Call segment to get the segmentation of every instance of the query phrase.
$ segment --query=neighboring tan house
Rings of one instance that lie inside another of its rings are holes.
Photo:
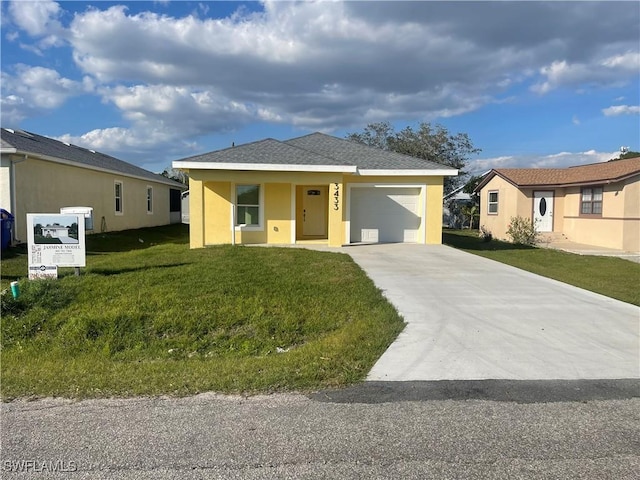
[[[93,223],[95,232],[113,231],[163,225],[181,222],[180,195],[186,186],[123,161],[107,155],[25,131],[1,128],[0,206],[15,216],[13,235],[16,242],[26,242],[26,213],[59,213],[60,207],[93,207]]]
[[[507,239],[507,231],[511,218],[518,216],[534,220],[537,230],[551,237],[560,235],[570,241],[595,246],[633,251],[640,251],[640,157],[561,169],[493,169],[477,187],[481,200],[481,213],[480,224],[490,230],[494,238]]]
[[[285,141],[267,139],[176,161],[172,165],[189,173],[190,243],[192,249],[214,244],[292,244],[309,241],[335,246],[355,243],[400,242],[440,244],[442,236],[442,204],[444,176],[457,175],[457,170],[435,163],[367,146],[319,133],[315,133]]]

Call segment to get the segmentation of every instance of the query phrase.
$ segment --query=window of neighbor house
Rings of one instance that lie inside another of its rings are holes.
[[[236,185],[236,192],[237,212],[236,221],[236,225],[259,226],[260,210],[260,185]]]
[[[602,215],[603,187],[587,187],[581,189],[581,214],[587,215],[591,214],[598,215]]]
[[[498,212],[498,192],[496,191],[489,191],[488,194],[488,211],[487,209],[488,214],[497,214]]]
[[[153,211],[153,188],[148,186],[147,189],[147,213],[152,215]]]
[[[123,186],[122,182],[116,181],[115,184],[115,213],[118,214],[122,214],[123,212]]]

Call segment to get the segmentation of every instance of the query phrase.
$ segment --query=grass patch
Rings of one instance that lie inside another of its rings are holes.
[[[185,395],[206,391],[245,392],[301,391],[341,386],[362,380],[380,355],[403,328],[401,317],[348,255],[299,249],[220,246],[190,251],[185,233],[171,227],[116,233],[87,239],[89,254],[81,276],[76,278],[70,268],[57,281],[29,282],[20,278],[22,296],[15,301],[8,292],[2,296],[2,398],[60,396],[75,398],[166,394]],[[2,258],[3,284],[26,274],[26,255],[14,251],[11,258]],[[128,251],[119,242],[131,245]]]
[[[620,258],[599,256],[579,255],[557,250],[512,244],[495,240],[486,243],[478,237],[478,232],[474,230],[444,230],[442,242],[453,247],[550,278],[629,303],[640,306],[640,265]]]

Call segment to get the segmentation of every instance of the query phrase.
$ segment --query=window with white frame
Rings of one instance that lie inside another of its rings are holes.
[[[256,227],[260,225],[260,185],[237,185],[236,188],[236,225],[251,226],[255,226]]]
[[[487,213],[490,214],[497,214],[498,212],[498,191],[489,191],[488,194],[488,204]]]
[[[602,187],[586,187],[581,189],[581,209],[580,213],[583,215],[602,215],[603,189]]]
[[[115,214],[123,214],[123,183],[116,180],[115,185]]]
[[[147,202],[147,213],[152,215],[153,211],[153,188],[149,186],[147,186],[147,198],[146,196]]]

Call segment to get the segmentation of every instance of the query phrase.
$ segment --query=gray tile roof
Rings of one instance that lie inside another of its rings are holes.
[[[273,139],[268,138],[262,140],[186,158],[177,161],[184,162],[200,162],[246,164],[293,165],[311,165],[316,166],[325,165],[345,166],[349,164],[341,160],[332,158]]]
[[[195,162],[239,164],[304,165],[356,167],[361,170],[453,170],[453,168],[432,162],[401,154],[363,145],[351,141],[316,132],[315,133],[285,141],[279,141],[271,138],[246,144],[181,159],[175,162]]]
[[[91,167],[110,171],[118,174],[146,179],[153,181],[184,188],[185,186],[167,178],[105,154],[62,142],[33,133],[17,129],[12,131],[4,128],[0,128],[2,148],[15,148],[18,153],[44,156],[75,163],[80,166]]]

